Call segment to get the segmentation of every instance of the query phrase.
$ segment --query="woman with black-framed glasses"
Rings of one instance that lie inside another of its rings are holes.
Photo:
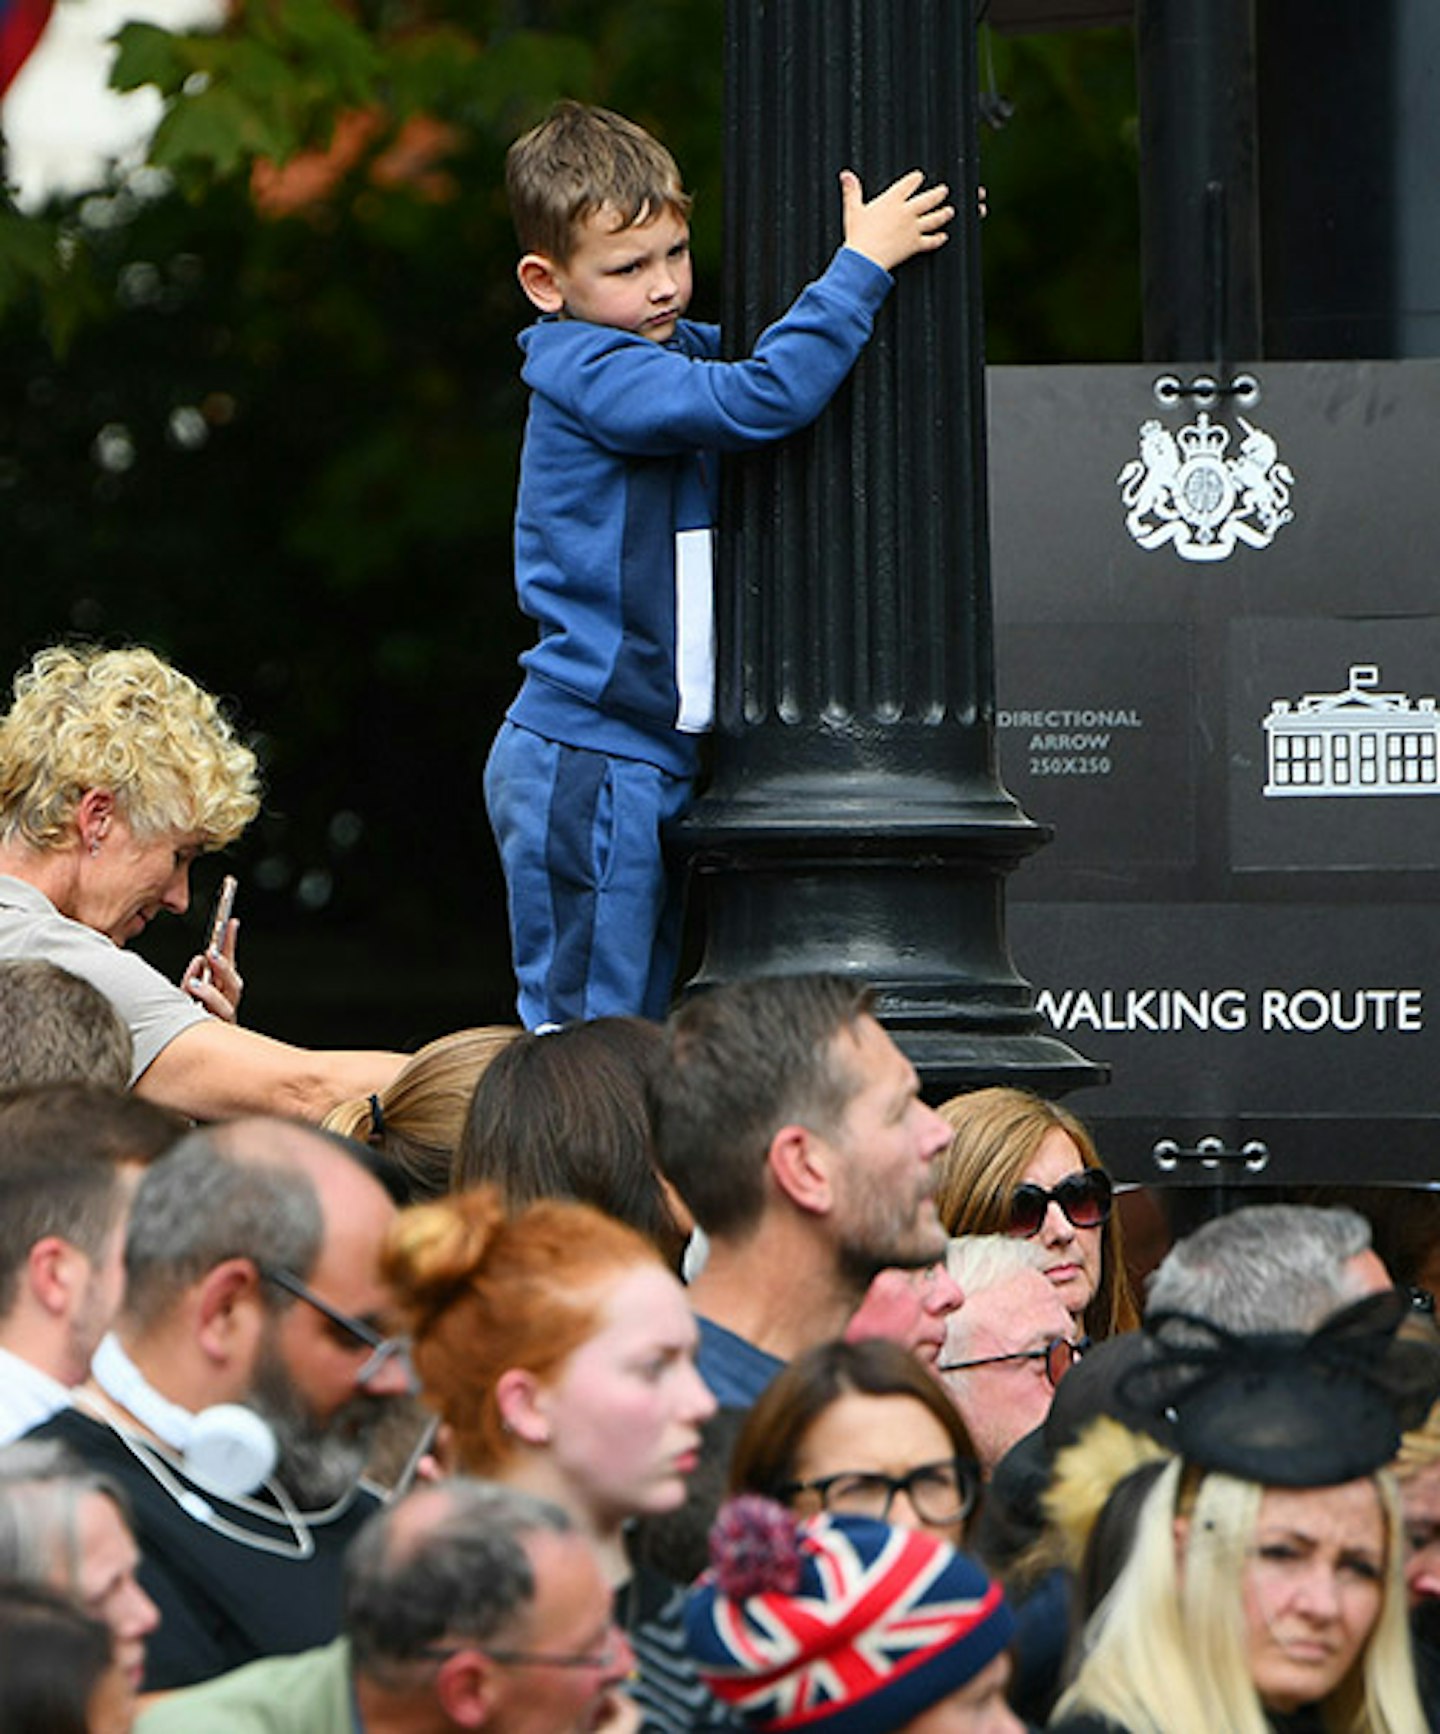
[[[951,1098],[938,1109],[953,1129],[951,1145],[937,1162],[936,1209],[951,1236],[1001,1234],[1033,1239],[1045,1255],[1045,1272],[1082,1332],[1097,1341],[1136,1327],[1140,1317],[1126,1269],[1120,1220],[1114,1209],[1113,1189],[1086,1128],[1069,1111],[1020,1089],[997,1086]]]
[[[972,1445],[962,1420],[937,1380],[907,1351],[885,1339],[871,1339],[855,1343],[837,1341],[817,1346],[796,1358],[773,1380],[751,1411],[731,1458],[731,1491],[767,1494],[805,1518],[826,1511],[932,1530],[954,1546],[963,1543],[965,1524],[975,1507],[979,1483]]]

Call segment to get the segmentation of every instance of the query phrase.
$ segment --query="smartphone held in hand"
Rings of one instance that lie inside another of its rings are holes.
[[[226,874],[222,880],[216,895],[208,923],[205,951],[206,955],[221,950],[229,922],[232,915],[239,882],[234,875]],[[211,984],[213,977],[207,961],[202,966],[199,979],[207,985]]]

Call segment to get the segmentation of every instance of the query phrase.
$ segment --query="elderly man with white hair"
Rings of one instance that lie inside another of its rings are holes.
[[[947,1256],[948,1271],[965,1296],[964,1305],[948,1316],[945,1346],[936,1367],[970,1433],[984,1477],[988,1478],[1011,1447],[1045,1420],[1058,1382],[1077,1356],[1077,1324],[1044,1273],[1044,1253],[1033,1242],[1002,1236],[967,1236],[951,1240]]]

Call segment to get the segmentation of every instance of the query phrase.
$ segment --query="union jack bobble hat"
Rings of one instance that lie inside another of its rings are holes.
[[[756,1728],[779,1730],[818,1728],[829,1734],[880,1734],[899,1729],[965,1685],[1010,1644],[1015,1622],[998,1585],[972,1560],[929,1532],[900,1529],[866,1518],[825,1514],[799,1525],[787,1510],[759,1496],[744,1495],[723,1507],[711,1536],[711,1567],[686,1598],[687,1641],[701,1677],[718,1699]]]

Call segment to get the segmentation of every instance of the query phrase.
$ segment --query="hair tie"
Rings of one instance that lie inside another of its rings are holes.
[[[371,1093],[368,1098],[372,1124],[372,1138],[382,1138],[385,1133],[385,1120],[379,1096],[375,1093]]]

